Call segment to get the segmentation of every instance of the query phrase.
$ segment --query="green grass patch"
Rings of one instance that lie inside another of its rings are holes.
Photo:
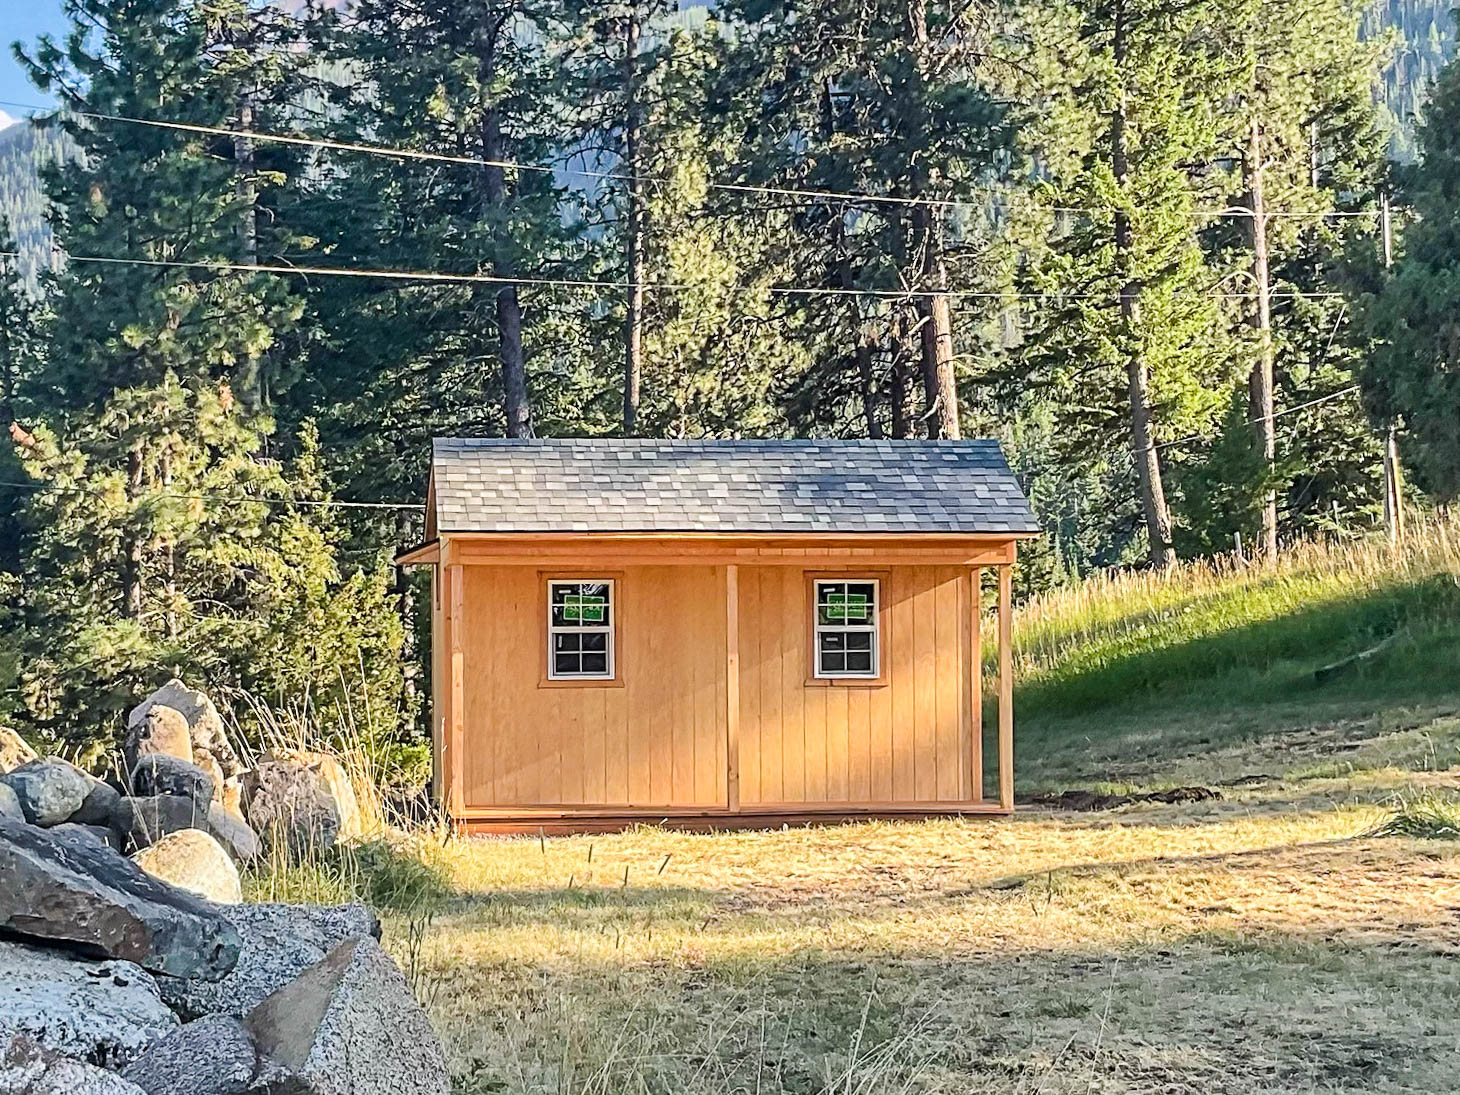
[[[329,905],[362,902],[380,910],[409,913],[427,913],[439,907],[453,892],[439,847],[426,834],[383,837],[310,852],[304,856],[272,855],[248,872],[244,880],[246,900]]]
[[[1401,836],[1418,838],[1451,840],[1460,839],[1460,796],[1426,793],[1402,802],[1389,817],[1373,828],[1371,836]]]

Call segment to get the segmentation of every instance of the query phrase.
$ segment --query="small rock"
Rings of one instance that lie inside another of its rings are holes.
[[[237,862],[248,863],[257,859],[261,853],[261,845],[258,837],[246,823],[232,814],[220,803],[216,801],[210,805],[206,819],[208,831],[217,839]]]
[[[222,792],[225,782],[223,771],[216,758],[207,750],[194,748],[192,762],[206,773],[212,781],[215,800],[221,797]]]
[[[67,821],[81,807],[91,789],[93,778],[61,758],[49,757],[28,762],[0,776],[0,781],[9,785],[19,800],[26,820],[35,825],[48,826]]]
[[[38,759],[38,754],[15,730],[0,725],[0,773],[8,772],[30,761]]]
[[[241,823],[245,823],[242,802],[242,781],[240,777],[230,777],[222,782],[218,801],[222,808]]]
[[[189,688],[181,681],[174,678],[155,691],[129,714],[128,729],[144,720],[151,706],[162,705],[172,708],[182,715],[188,724],[192,748],[180,755],[185,759],[191,759],[196,749],[206,750],[217,760],[225,777],[242,773],[243,767],[226,736],[221,717],[216,707],[205,693]]]
[[[321,907],[280,904],[244,904],[221,907],[219,911],[229,919],[243,941],[237,962],[230,974],[218,981],[162,977],[157,982],[164,1001],[185,1020],[216,1014],[242,1018],[256,1005],[321,960],[340,943],[357,938],[380,939],[380,922],[364,905]]]
[[[301,1079],[310,1095],[396,1095],[407,1090],[415,1095],[448,1095],[449,1073],[442,1047],[398,967],[374,940],[366,938],[341,943],[326,958],[256,1006],[243,1021],[260,1052],[277,1061]]]
[[[115,824],[128,848],[143,848],[171,832],[206,826],[207,809],[188,797],[169,795],[154,795],[142,797],[122,797],[118,805]]]
[[[83,825],[109,825],[114,819],[121,795],[113,786],[101,780],[92,779],[91,785],[86,797],[76,812],[69,820]]]
[[[175,756],[183,760],[191,760],[193,754],[190,730],[186,717],[180,712],[163,704],[151,704],[139,717],[137,708],[132,712],[123,742],[123,755],[129,773],[143,755],[159,754]]]
[[[340,831],[340,810],[322,775],[309,766],[285,760],[264,760],[244,776],[245,817],[267,848],[283,848],[296,857],[333,848]]]
[[[12,788],[7,784],[0,782],[0,817],[24,822],[25,818],[23,809],[18,797]]]
[[[64,839],[79,839],[114,850],[120,851],[120,841],[115,832],[106,826],[90,825],[73,822],[68,822],[52,827],[47,831],[53,836]]]
[[[238,932],[217,907],[150,877],[135,864],[111,850],[77,837],[55,837],[45,830],[7,819],[0,824],[0,931],[75,948],[93,954],[132,961],[149,970],[175,976],[220,979],[234,967],[241,944]]]
[[[238,871],[229,855],[219,843],[206,832],[196,829],[185,829],[166,835],[132,855],[132,860],[150,875],[219,904],[236,904],[242,901],[241,885]]]
[[[194,763],[166,754],[149,754],[140,756],[130,778],[133,795],[139,797],[162,795],[173,795],[189,798],[205,810],[214,797],[215,783],[210,775]]]
[[[260,1072],[268,1069],[272,1062],[261,1062],[251,1034],[236,1019],[213,1015],[188,1024],[154,1043],[142,1055],[123,1070],[122,1076],[139,1087],[148,1095],[242,1095],[275,1089],[260,1083]]]
[[[178,1027],[178,1020],[162,1001],[152,977],[131,962],[112,960],[83,960],[53,949],[0,941],[0,1037],[27,1036],[44,1050],[102,1067],[119,1068],[137,1057],[149,1044]]]
[[[0,1095],[147,1095],[140,1088],[115,1073],[47,1051],[30,1038],[22,1034],[16,1034],[0,1050]]]

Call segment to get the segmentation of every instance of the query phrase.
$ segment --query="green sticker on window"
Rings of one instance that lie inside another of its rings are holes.
[[[568,594],[563,605],[563,619],[586,623],[602,623],[605,619],[607,600],[604,596]]]
[[[849,593],[829,593],[824,608],[827,618],[831,620],[844,622],[865,621],[870,617],[869,600],[865,594]]]

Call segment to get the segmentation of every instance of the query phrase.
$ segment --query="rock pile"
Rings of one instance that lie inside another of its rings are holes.
[[[220,786],[286,787],[281,772],[295,771],[293,791],[274,790],[250,817],[283,827],[280,837],[319,845],[348,831],[355,803],[341,803],[328,784],[336,775],[316,757],[272,757],[248,772],[228,745],[212,703],[174,680],[133,711],[124,753],[129,771],[122,787],[101,781],[57,758],[39,758],[19,736],[0,728],[0,1031],[0,1095],[445,1095],[450,1085],[442,1049],[400,971],[379,944],[380,922],[363,906],[242,905],[236,861],[258,853],[254,828],[222,803]],[[311,806],[305,821],[280,805],[292,794]],[[311,830],[316,807],[335,824]],[[234,829],[215,823],[220,812]]]

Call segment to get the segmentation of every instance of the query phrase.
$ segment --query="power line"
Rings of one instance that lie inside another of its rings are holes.
[[[359,509],[419,510],[424,508],[423,503],[380,502],[333,500],[299,499],[206,493],[149,492],[144,497],[191,501],[216,501],[243,504],[259,504],[326,508],[333,507]],[[0,481],[0,486],[41,492],[104,496],[112,492],[99,488],[68,486],[37,482]]]
[[[1244,425],[1252,425],[1286,416],[1327,402],[1358,390],[1360,386],[1357,382],[1343,388],[1286,409],[1247,420]],[[1165,448],[1190,441],[1204,439],[1205,434],[1193,434],[1185,437],[1170,440],[1151,446],[1151,449],[1158,451]],[[1130,452],[1137,454],[1145,450],[1131,448]]]
[[[594,179],[635,183],[667,183],[673,180],[655,176],[528,163],[431,152],[363,142],[353,142],[295,135],[62,108],[77,117],[158,128],[167,130],[383,156],[398,159],[506,169],[552,174],[559,173]],[[985,209],[986,205],[977,201],[835,191],[823,189],[715,182],[705,183],[710,190],[807,199],[848,201],[916,207]],[[1346,218],[1381,216],[1379,210],[1275,210],[1264,213],[1269,218]],[[1237,205],[1218,209],[1194,209],[1183,214],[1190,218],[1251,217],[1252,211]],[[1087,213],[1112,212],[1117,206],[1045,206],[1027,197],[1023,198],[1036,208],[1055,213]],[[0,104],[37,112],[52,109],[22,102],[0,100]],[[991,190],[989,197],[1013,202],[1015,195]],[[1133,205],[1131,211],[1161,211]]]
[[[215,272],[263,273],[298,276],[324,276],[460,284],[510,285],[552,288],[607,290],[641,289],[676,292],[703,290],[706,286],[694,283],[533,277],[466,274],[424,270],[404,270],[281,264],[256,264],[217,260],[178,260],[63,254],[66,262],[203,270]],[[1058,293],[991,290],[904,290],[817,286],[761,286],[739,283],[723,287],[731,292],[787,296],[858,297],[898,300],[944,297],[964,299],[1056,301],[1118,299],[1118,293]],[[1171,295],[1218,299],[1248,300],[1253,293],[1182,290]],[[1269,292],[1269,299],[1320,299],[1344,297],[1342,292]],[[0,251],[2,257],[22,257],[18,251]]]

